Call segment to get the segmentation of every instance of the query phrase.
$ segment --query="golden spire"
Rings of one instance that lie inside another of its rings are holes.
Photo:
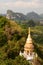
[[[28,37],[26,43],[32,43],[32,40],[30,32],[30,26],[29,28],[29,32]]]
[[[29,33],[27,38],[26,43],[24,46],[24,50],[25,50],[28,51],[26,50],[30,51],[30,49],[33,50],[34,46],[33,45],[33,41],[31,37],[30,30],[30,26],[29,28],[29,32],[27,33]]]
[[[30,33],[30,26],[29,29],[29,36],[31,36]]]

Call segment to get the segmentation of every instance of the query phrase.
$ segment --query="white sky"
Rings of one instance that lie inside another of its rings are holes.
[[[20,12],[25,14],[29,12],[34,11],[39,14],[42,13],[43,13],[43,0],[0,0],[0,13],[6,13],[6,9],[7,11],[8,9],[13,11],[16,12]]]

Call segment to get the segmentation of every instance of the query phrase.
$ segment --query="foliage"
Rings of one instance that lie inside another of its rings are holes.
[[[18,65],[30,65],[29,62],[25,58],[19,56],[20,49],[23,52],[24,49],[24,44],[25,44],[28,34],[27,28],[28,26],[26,27],[25,25],[24,28],[19,25],[16,22],[13,21],[11,21],[5,18],[5,17],[0,17],[0,65],[17,65],[18,64]],[[43,43],[43,26],[35,26],[34,22],[33,23],[31,23],[32,21],[30,23],[28,23],[30,27],[31,26],[31,34],[33,39],[34,39],[34,43],[37,43],[33,45],[35,46],[35,50],[38,55],[38,57],[40,57],[41,60],[42,62],[43,60],[42,60],[43,58],[42,58],[43,57],[43,54],[42,53],[43,53],[43,50],[42,47],[43,47],[43,44],[42,44]],[[32,25],[31,24],[32,24]],[[33,24],[34,24],[34,25]],[[34,26],[35,26],[35,27]]]
[[[2,33],[4,32],[0,32],[0,47],[1,47],[6,44],[7,44],[7,37]]]
[[[0,28],[4,26],[7,22],[8,20],[4,17],[0,17]]]
[[[32,20],[31,20],[27,22],[27,25],[30,27],[34,27],[36,25],[34,21]]]
[[[29,65],[29,63],[30,62],[26,61],[27,60],[23,57],[17,56],[19,57],[16,57],[14,61],[15,63],[15,65],[18,65],[16,64],[21,65]]]

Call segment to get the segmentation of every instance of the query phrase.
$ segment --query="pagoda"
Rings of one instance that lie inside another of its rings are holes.
[[[25,59],[30,61],[34,59],[35,58],[37,58],[37,53],[35,53],[34,48],[34,46],[32,38],[30,32],[30,26],[29,28],[29,32],[26,42],[24,46],[24,50],[23,54],[20,50],[20,56],[24,56],[24,58],[27,58]]]

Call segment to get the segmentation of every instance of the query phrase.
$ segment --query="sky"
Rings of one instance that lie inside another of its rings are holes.
[[[7,10],[11,10],[15,12],[18,12],[26,14],[33,11],[39,14],[43,13],[43,0],[0,0],[0,13],[4,13],[3,14],[7,12]]]

